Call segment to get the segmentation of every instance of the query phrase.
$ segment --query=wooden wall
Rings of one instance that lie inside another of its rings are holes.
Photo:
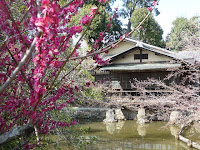
[[[114,89],[130,90],[132,89],[130,81],[131,82],[133,82],[133,79],[142,80],[147,80],[147,78],[152,78],[160,80],[164,79],[169,72],[165,71],[154,71],[156,72],[150,71],[152,72],[111,72],[110,74],[96,75],[95,74],[95,79],[96,81],[101,80],[107,81],[111,83],[111,88]],[[173,79],[169,80],[171,81],[166,81],[167,85],[168,84],[173,81],[175,80]],[[148,87],[152,90],[155,88],[153,87]]]

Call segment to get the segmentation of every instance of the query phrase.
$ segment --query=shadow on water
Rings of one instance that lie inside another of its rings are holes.
[[[90,134],[98,133],[103,131],[105,130],[99,129],[92,129],[91,131],[90,129]]]
[[[189,149],[186,144],[183,143],[176,140],[175,139],[173,135],[174,135],[178,132],[178,128],[177,128],[173,126],[167,127],[163,127],[167,123],[163,122],[153,122],[149,124],[144,124],[142,125],[138,124],[134,121],[121,121],[123,122],[110,123],[106,123],[100,122],[85,124],[81,126],[85,127],[89,127],[92,129],[89,133],[90,136],[94,136],[97,137],[97,141],[93,144],[88,146],[86,150],[133,150],[137,149],[142,150],[187,150]],[[197,139],[199,137],[193,137],[193,139]]]

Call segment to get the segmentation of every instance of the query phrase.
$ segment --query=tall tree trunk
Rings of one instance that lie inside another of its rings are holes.
[[[130,17],[128,20],[127,33],[131,32],[131,26]]]
[[[128,22],[127,29],[127,33],[131,32],[131,20],[130,22],[132,14],[134,11],[137,3],[136,1],[131,9],[130,7],[130,10]]]

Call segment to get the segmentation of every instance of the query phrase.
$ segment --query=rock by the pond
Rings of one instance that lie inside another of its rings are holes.
[[[116,122],[117,120],[115,118],[115,114],[113,109],[111,109],[107,111],[106,114],[106,118],[102,121],[107,122]]]
[[[115,109],[115,119],[119,121],[120,120],[125,120],[125,117],[122,112],[121,109]]]
[[[180,112],[178,111],[172,111],[170,115],[170,120],[168,120],[172,123],[176,121],[179,116]]]

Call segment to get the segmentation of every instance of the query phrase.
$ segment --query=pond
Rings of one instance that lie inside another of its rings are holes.
[[[123,122],[110,123],[96,122],[82,125],[82,127],[87,128],[85,127],[90,127],[91,129],[88,134],[89,136],[93,136],[97,137],[97,141],[87,147],[87,150],[187,150],[189,149],[185,143],[176,140],[173,135],[174,135],[178,132],[178,128],[174,126],[171,126],[165,127],[166,122],[154,122],[147,124],[143,125],[139,125],[136,121],[121,121]],[[192,134],[197,132],[194,129],[190,131],[189,132],[191,133],[185,136],[190,136],[189,138],[195,141],[199,141],[198,138],[199,134]]]

